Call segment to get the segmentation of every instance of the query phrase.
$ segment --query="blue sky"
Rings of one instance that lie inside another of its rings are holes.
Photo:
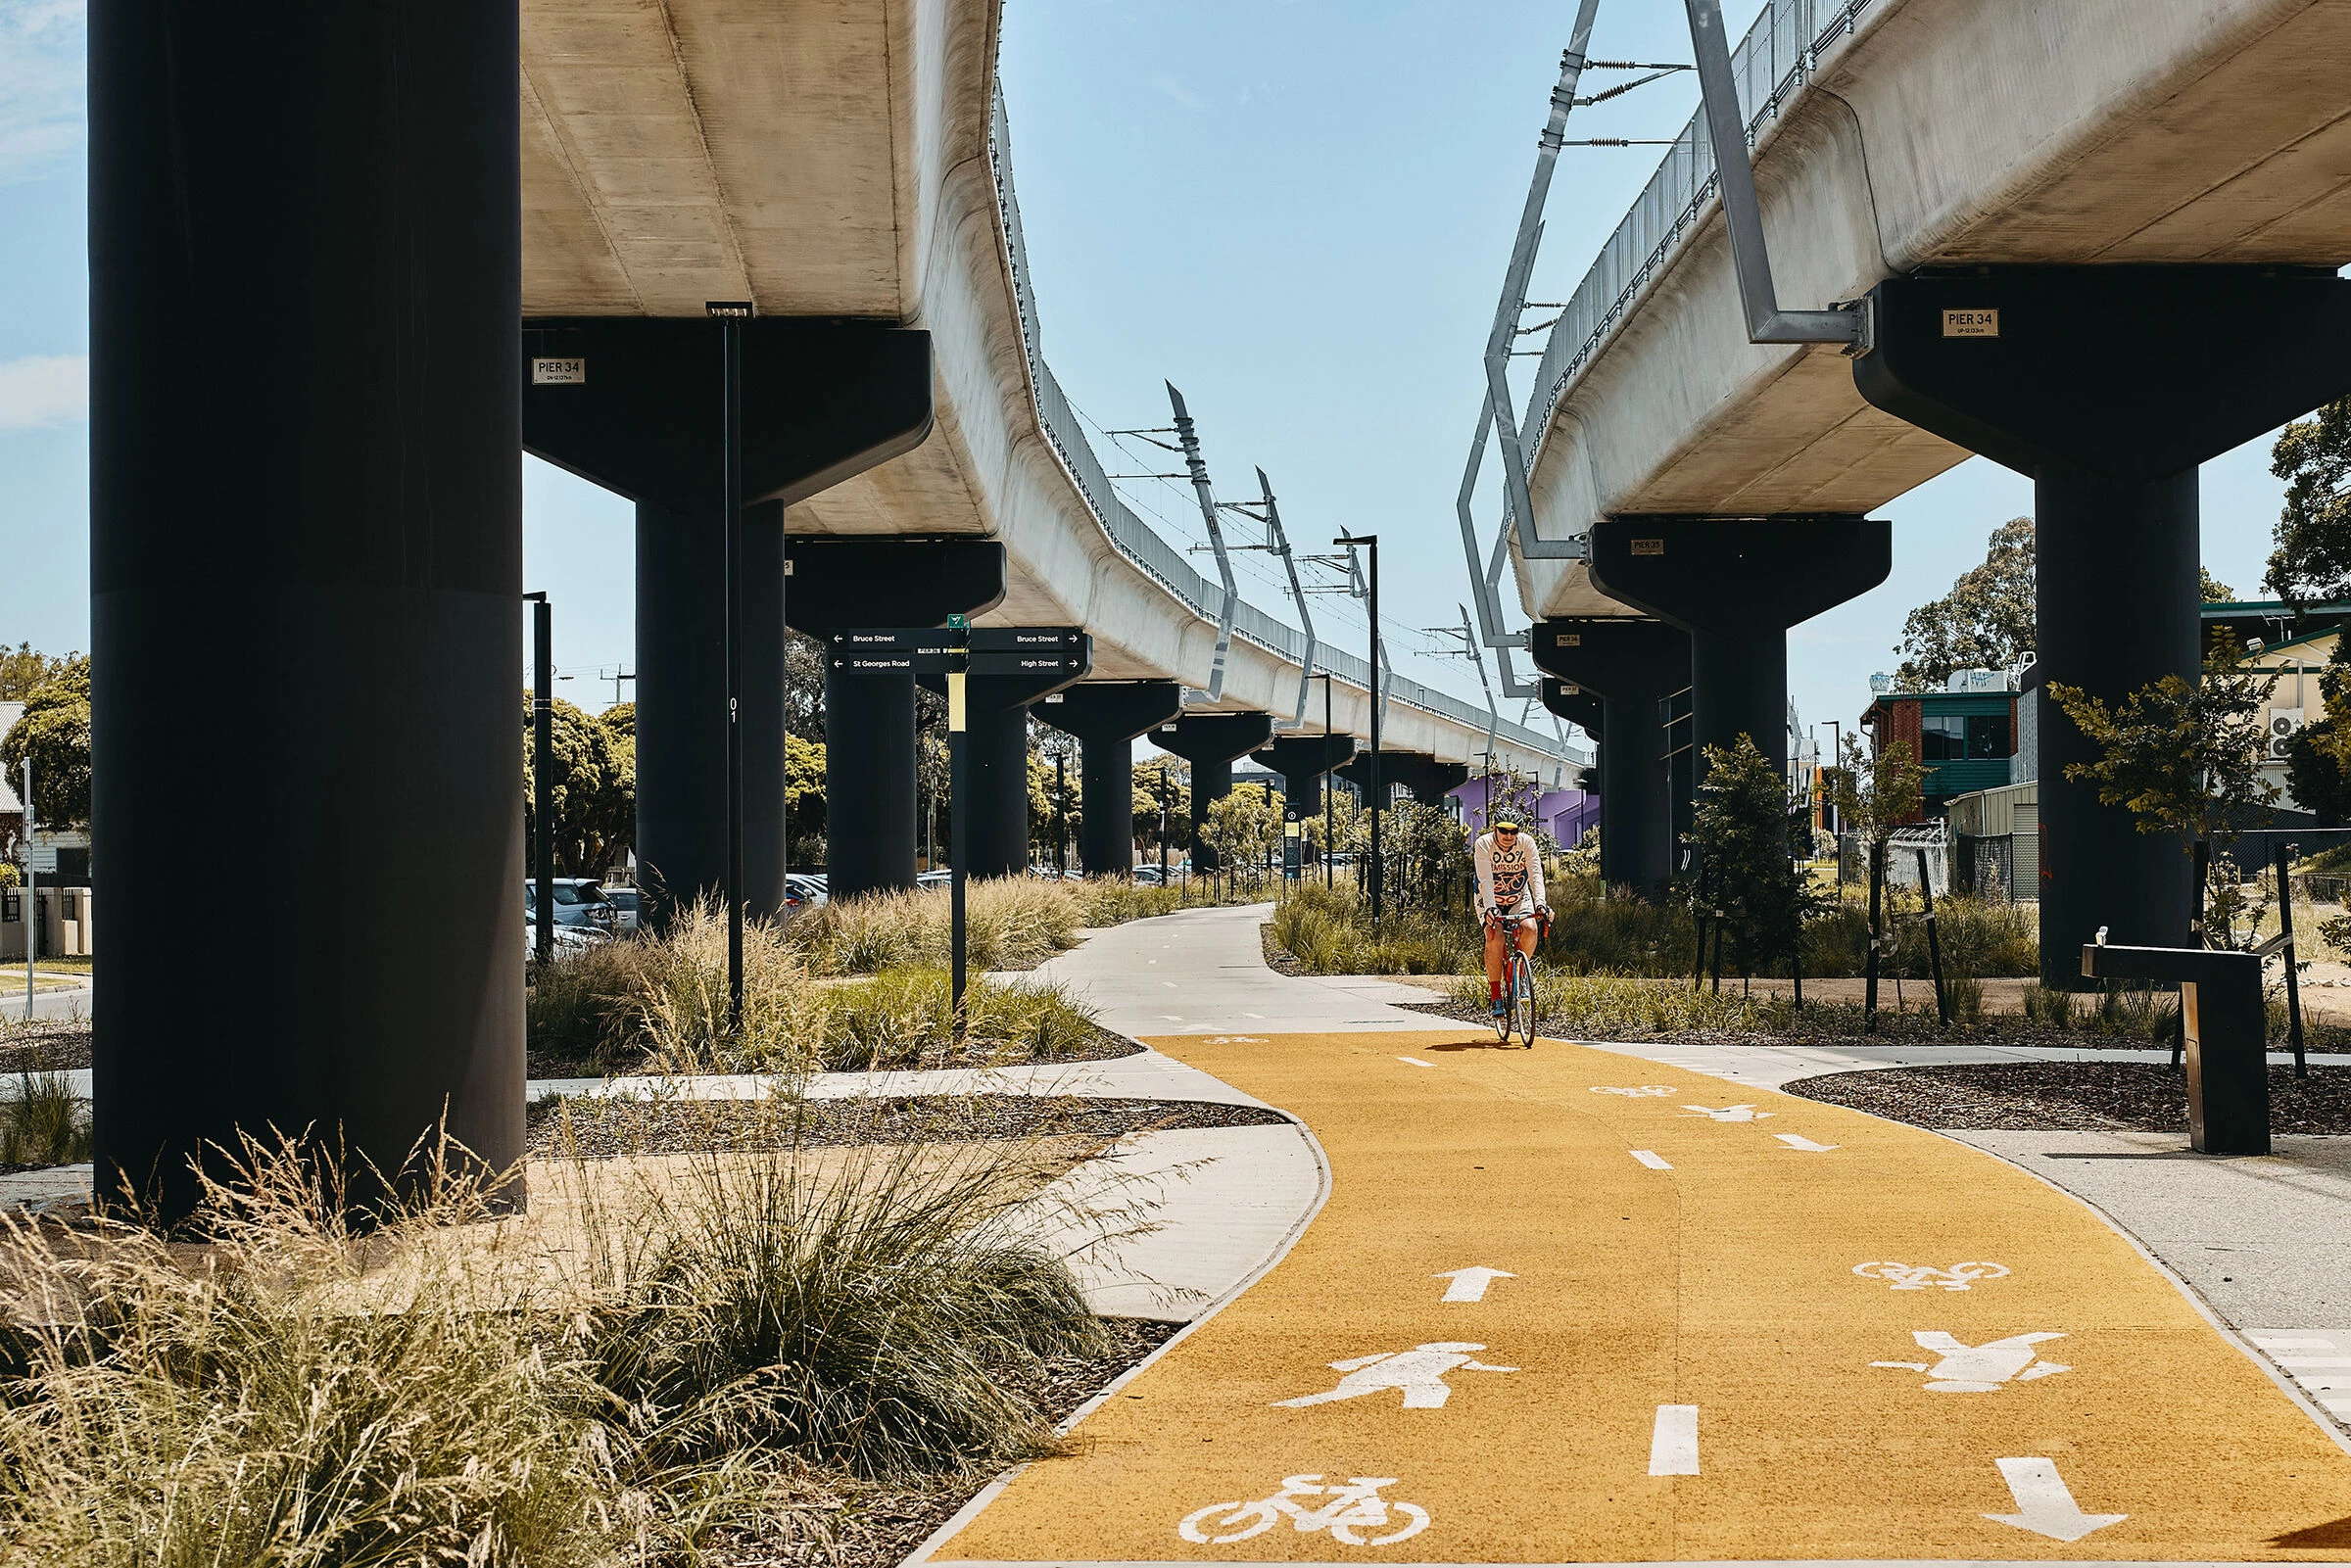
[[[1006,0],[1002,54],[1020,197],[1048,360],[1080,408],[1105,428],[1165,425],[1164,378],[1185,391],[1222,495],[1246,498],[1264,465],[1300,546],[1318,547],[1342,528],[1380,533],[1390,647],[1404,673],[1474,696],[1477,681],[1462,661],[1420,656],[1419,628],[1457,621],[1467,590],[1452,509],[1481,385],[1478,358],[1573,7],[1569,0],[1457,7],[1388,0],[1192,0],[1181,8],[1119,0]],[[81,5],[73,0],[0,0],[0,641],[60,649],[87,646],[86,284]],[[1867,702],[1867,674],[1892,666],[1903,615],[1980,558],[1991,528],[2031,508],[2030,482],[1978,458],[1882,509],[1895,523],[1895,567],[1887,585],[1791,634],[1791,689],[1806,720],[1851,720]],[[556,600],[556,656],[575,700],[610,701],[597,674],[633,661],[631,510],[616,499],[536,462],[525,463],[526,574]],[[1569,149],[1561,157],[1534,299],[1564,299],[1655,166],[1655,149]],[[2203,559],[2218,577],[2254,595],[2279,503],[2265,437],[2203,469]],[[1596,57],[1685,60],[1682,7],[1667,0],[1604,0]],[[1568,135],[1671,136],[1696,107],[1696,84],[1685,74],[1575,117]],[[1128,499],[1179,541],[1200,529],[1188,492],[1139,480]],[[1318,596],[1318,625],[1352,647],[1365,636],[1352,604]],[[1266,559],[1243,557],[1249,597],[1278,608]],[[1138,446],[1112,472],[1166,471],[1170,457]],[[1729,22],[1743,29],[1756,0],[1730,0]]]

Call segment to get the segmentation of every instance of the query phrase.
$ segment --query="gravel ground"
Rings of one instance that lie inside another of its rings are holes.
[[[91,1024],[87,1019],[0,1022],[0,1071],[60,1070],[91,1067]]]
[[[930,1096],[791,1102],[574,1099],[560,1103],[569,1109],[579,1154],[596,1159],[720,1149],[744,1152],[792,1146],[820,1147],[1069,1136],[1108,1139],[1141,1131],[1277,1124],[1286,1118],[1262,1108],[1191,1102],[1000,1094],[965,1097]],[[544,1101],[529,1108],[533,1154],[549,1154],[555,1146],[557,1102]]]
[[[1032,1065],[1044,1062],[1087,1062],[1115,1059],[1139,1053],[1145,1049],[1140,1043],[1097,1025],[1089,1025],[1089,1040],[1074,1050],[1048,1059],[1018,1055],[991,1055],[990,1048],[975,1045],[960,1053],[942,1052],[922,1059],[885,1064],[888,1069],[938,1069]],[[533,1078],[598,1077],[607,1075],[632,1075],[648,1069],[648,1059],[640,1058],[632,1063],[602,1063],[533,1052],[528,1054],[528,1075]]]
[[[820,1479],[826,1490],[820,1512],[832,1515],[816,1528],[801,1527],[753,1540],[737,1539],[715,1544],[709,1561],[730,1568],[891,1568],[991,1482],[997,1472],[980,1471],[915,1487],[888,1487]],[[1099,1357],[1060,1357],[1047,1361],[1037,1375],[1009,1377],[1006,1384],[1033,1403],[1048,1422],[1059,1422],[1172,1337],[1183,1325],[1150,1320],[1116,1318],[1105,1320],[1113,1342],[1109,1353]]]
[[[1784,1092],[1932,1128],[1977,1130],[2147,1130],[2184,1133],[2187,1123],[2185,1080],[2162,1061],[2146,1063],[2095,1062],[2009,1063],[1840,1072],[1791,1081]],[[2283,1134],[2351,1134],[2351,1069],[2314,1067],[2306,1079],[2296,1079],[2290,1067],[2271,1067],[2272,1131]]]

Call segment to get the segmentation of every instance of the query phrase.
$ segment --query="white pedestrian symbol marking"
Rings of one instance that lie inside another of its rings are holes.
[[[2099,1529],[2124,1521],[2128,1514],[2087,1514],[2081,1509],[2051,1459],[2044,1457],[2006,1457],[1995,1461],[2019,1510],[2012,1514],[1985,1513],[1985,1518],[2066,1543],[2075,1542]]]
[[[1199,1544],[1226,1544],[1262,1534],[1287,1516],[1298,1533],[1309,1534],[1327,1529],[1334,1539],[1348,1545],[1382,1545],[1400,1542],[1421,1532],[1430,1523],[1428,1513],[1415,1503],[1389,1500],[1379,1495],[1382,1488],[1396,1483],[1396,1478],[1354,1477],[1344,1484],[1324,1484],[1320,1473],[1287,1476],[1275,1496],[1260,1500],[1216,1502],[1187,1515],[1176,1527],[1180,1538]],[[1320,1506],[1307,1508],[1299,1499],[1321,1498]]]
[[[1721,1109],[1696,1105],[1685,1105],[1685,1113],[1692,1113],[1721,1123],[1749,1122],[1774,1117],[1776,1113],[1758,1111],[1751,1104],[1739,1104]]]
[[[1818,1143],[1800,1135],[1786,1133],[1773,1135],[1780,1141],[1791,1149],[1806,1152],[1833,1152],[1841,1146]]]
[[[2070,1365],[2038,1359],[2037,1345],[2066,1336],[2057,1332],[2037,1332],[2008,1337],[1970,1347],[1944,1331],[1914,1331],[1913,1338],[1922,1349],[1936,1353],[1943,1358],[1936,1362],[1876,1361],[1871,1366],[1928,1372],[1932,1380],[1923,1387],[1938,1392],[1993,1393],[2011,1381],[2028,1381],[2071,1370]]]
[[[1452,1391],[1444,1378],[1457,1370],[1501,1373],[1516,1372],[1516,1367],[1484,1364],[1473,1359],[1471,1354],[1487,1348],[1481,1344],[1462,1342],[1434,1342],[1401,1353],[1383,1353],[1326,1363],[1330,1367],[1345,1374],[1333,1390],[1272,1402],[1280,1407],[1305,1407],[1351,1400],[1400,1389],[1403,1409],[1431,1409],[1444,1407]]]
[[[1518,1277],[1511,1272],[1481,1266],[1474,1266],[1432,1275],[1450,1282],[1442,1300],[1449,1303],[1476,1303],[1482,1301],[1492,1281]]]
[[[1968,1291],[1977,1280],[1991,1280],[2007,1276],[2011,1270],[1997,1262],[1974,1261],[1957,1263],[1946,1269],[1893,1261],[1873,1261],[1855,1265],[1851,1271],[1859,1276],[1882,1278],[1891,1282],[1891,1288],[1899,1291],[1918,1291],[1939,1287],[1946,1291]]]
[[[1633,1098],[1669,1096],[1676,1091],[1670,1086],[1645,1085],[1634,1087],[1595,1086],[1589,1091],[1598,1094],[1607,1094]]]

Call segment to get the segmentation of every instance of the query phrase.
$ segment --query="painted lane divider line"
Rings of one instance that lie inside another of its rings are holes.
[[[1689,1404],[1665,1404],[1657,1406],[1648,1474],[1654,1476],[1700,1475],[1698,1438],[1698,1406]]]
[[[1630,1151],[1631,1157],[1646,1167],[1656,1170],[1672,1170],[1673,1166],[1653,1151],[1637,1149]]]
[[[1444,1279],[1450,1282],[1441,1301],[1448,1303],[1477,1303],[1482,1301],[1492,1281],[1518,1277],[1510,1271],[1481,1266],[1473,1266],[1442,1273],[1432,1274],[1432,1278]]]
[[[1408,1056],[1399,1056],[1396,1060],[1411,1065],[1422,1068],[1433,1068],[1434,1064],[1415,1058]]]
[[[2087,1514],[2081,1509],[2051,1459],[2044,1457],[2006,1457],[1995,1461],[2019,1510],[2013,1514],[1985,1513],[1985,1518],[2065,1543],[2075,1542],[2095,1531],[2128,1519],[2128,1514]]]
[[[1806,1152],[1831,1152],[1842,1146],[1821,1144],[1799,1135],[1788,1133],[1774,1134],[1778,1140],[1792,1149]]]

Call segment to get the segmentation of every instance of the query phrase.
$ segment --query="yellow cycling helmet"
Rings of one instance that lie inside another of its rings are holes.
[[[1521,831],[1517,822],[1506,820],[1493,823],[1493,831],[1514,832]]]

